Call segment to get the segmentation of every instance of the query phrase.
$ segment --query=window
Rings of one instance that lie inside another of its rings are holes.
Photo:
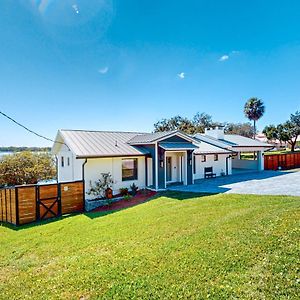
[[[214,161],[218,161],[218,154],[215,154],[214,157]]]
[[[202,155],[202,162],[206,162],[206,155]]]
[[[61,160],[61,167],[64,167],[64,157],[62,155]]]
[[[133,158],[135,159],[122,159],[122,181],[137,180],[138,176],[137,171],[137,158]]]
[[[70,166],[70,158],[68,156],[67,161],[67,165]]]

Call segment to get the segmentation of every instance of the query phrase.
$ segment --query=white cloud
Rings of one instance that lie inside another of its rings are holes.
[[[102,74],[106,74],[108,72],[109,68],[107,67],[108,66],[104,67],[98,70],[98,72]]]
[[[186,73],[182,72],[176,75],[181,79],[184,79],[185,78],[185,74]]]
[[[225,61],[229,59],[229,55],[224,55],[220,57],[219,60],[220,61]]]
[[[77,15],[78,13],[79,15],[79,10],[77,5],[75,4],[73,4],[72,7]]]

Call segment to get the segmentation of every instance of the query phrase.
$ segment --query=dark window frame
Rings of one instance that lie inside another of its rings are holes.
[[[122,181],[129,181],[138,180],[138,159],[136,158],[125,158],[123,159],[122,160]],[[126,161],[133,161],[133,167],[132,169],[124,168],[124,166],[123,162],[125,162]],[[125,176],[124,172],[129,172],[127,171],[131,171],[134,173],[130,176]]]
[[[202,159],[201,162],[206,162],[206,155],[202,155]]]
[[[64,156],[61,156],[61,167],[64,167],[65,165],[64,160]]]
[[[214,154],[214,161],[218,161],[219,159],[219,158],[218,154]]]
[[[67,157],[67,165],[70,166],[70,157]]]

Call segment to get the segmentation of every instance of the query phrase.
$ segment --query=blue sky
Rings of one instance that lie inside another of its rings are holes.
[[[266,104],[266,114],[258,123],[259,130],[269,123],[278,123],[287,120],[290,114],[300,109],[300,1],[253,0],[249,1],[188,0],[184,1],[100,0],[0,0],[0,109],[43,135],[53,138],[59,128],[78,129],[141,131],[153,131],[153,123],[162,118],[177,115],[192,117],[197,111],[211,114],[214,120],[222,122],[244,122],[243,105],[248,98],[254,96],[261,98]],[[0,145],[13,145],[42,146],[51,144],[32,135],[0,116]]]

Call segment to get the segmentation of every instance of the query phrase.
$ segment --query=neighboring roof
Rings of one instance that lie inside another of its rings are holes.
[[[180,131],[176,130],[172,131],[160,132],[151,133],[147,133],[138,135],[132,138],[129,142],[129,143],[133,145],[140,144],[147,144],[155,142],[165,138],[167,138],[177,134],[178,135],[188,140],[193,140],[193,137],[190,136]]]
[[[62,137],[65,143],[74,153],[78,158],[106,157],[119,156],[135,156],[144,155],[148,152],[143,148],[137,148],[130,145],[128,143],[129,140],[138,135],[143,133],[131,132],[119,132],[99,131],[77,130],[60,130],[58,134]]]
[[[199,147],[195,145],[187,142],[188,143],[180,142],[167,142],[163,143],[163,142],[159,144],[160,147],[167,151],[172,150],[193,150],[198,148]]]

